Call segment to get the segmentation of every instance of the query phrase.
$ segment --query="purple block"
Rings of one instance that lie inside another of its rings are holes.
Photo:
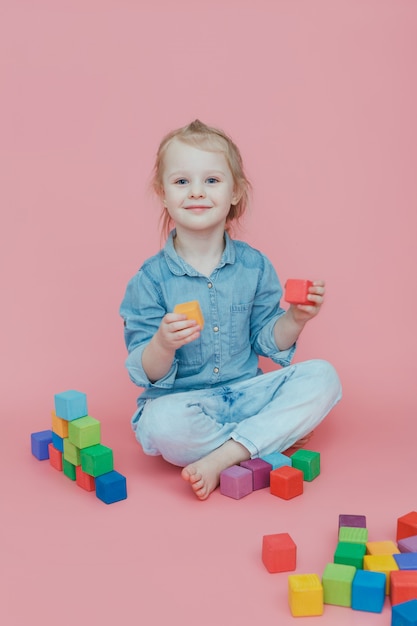
[[[349,515],[351,514],[344,515],[340,514],[339,517],[339,527],[347,527],[366,528],[366,517],[363,515]]]
[[[44,460],[49,459],[49,451],[48,446],[52,441],[52,430],[45,430],[37,432],[31,434],[31,451],[34,456],[39,460]]]
[[[417,570],[417,552],[406,552],[402,553],[393,555],[399,569],[402,570]]]
[[[401,552],[417,552],[417,535],[413,535],[413,536],[398,540],[397,544],[400,551]]]
[[[235,499],[239,499],[247,495],[253,491],[253,484],[252,471],[243,467],[236,465],[234,465],[222,471],[220,475],[220,492],[225,495]]]
[[[253,490],[257,490],[265,488],[270,486],[270,473],[272,470],[272,465],[264,460],[260,458],[255,458],[240,463],[240,466],[250,470],[252,472],[253,484]]]

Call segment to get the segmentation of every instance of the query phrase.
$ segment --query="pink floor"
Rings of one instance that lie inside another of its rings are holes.
[[[108,506],[49,466],[49,461],[38,462],[30,453],[29,432],[49,427],[48,418],[17,416],[3,424],[2,442],[8,441],[4,457],[2,502],[8,504],[2,515],[2,569],[5,575],[2,585],[3,600],[0,604],[0,622],[6,626],[38,624],[69,626],[77,624],[177,624],[206,626],[229,624],[234,625],[312,623],[327,625],[361,624],[390,625],[391,609],[388,599],[381,615],[326,605],[323,616],[292,618],[287,602],[287,574],[268,574],[261,561],[262,535],[288,531],[298,546],[296,573],[322,573],[336,546],[339,513],[366,514],[370,540],[395,540],[397,517],[417,508],[414,471],[415,445],[413,436],[400,436],[413,420],[407,411],[344,400],[318,430],[308,448],[321,452],[321,475],[305,487],[304,494],[287,502],[261,490],[237,501],[215,492],[205,503],[197,501],[179,475],[179,471],[157,458],[145,458],[130,432],[127,419],[123,428],[119,415],[96,416],[102,423],[102,442],[113,448],[116,469],[128,477],[128,499]]]

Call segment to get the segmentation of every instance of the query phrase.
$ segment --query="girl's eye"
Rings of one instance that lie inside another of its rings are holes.
[[[209,177],[207,180],[207,181],[209,184],[213,184],[219,182],[217,178],[213,177]]]
[[[187,179],[183,178],[177,180],[176,179],[175,184],[180,185],[184,185],[188,183]]]

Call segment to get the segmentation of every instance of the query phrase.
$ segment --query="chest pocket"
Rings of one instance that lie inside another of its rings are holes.
[[[250,319],[253,303],[252,301],[248,303],[238,304],[232,304],[230,308],[230,354],[234,355],[238,354],[249,347],[250,343]]]

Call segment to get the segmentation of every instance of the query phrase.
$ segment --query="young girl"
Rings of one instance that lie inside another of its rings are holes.
[[[120,309],[128,353],[126,364],[131,380],[143,389],[131,422],[137,438],[146,454],[163,456],[168,462],[183,467],[181,477],[189,483],[198,498],[204,501],[218,485],[221,471],[242,461],[302,444],[341,397],[340,381],[333,367],[325,361],[315,360],[290,365],[296,342],[306,323],[318,314],[324,298],[325,286],[322,280],[314,281],[309,293],[310,305],[290,305],[287,311],[280,307],[282,288],[270,261],[259,251],[229,236],[230,227],[245,213],[249,189],[238,148],[226,134],[197,120],[165,136],[159,147],[154,172],[154,188],[162,203],[165,232],[169,233],[164,248],[145,262],[129,283]],[[175,305],[194,300],[199,302],[204,318],[203,328],[185,315],[173,312]],[[283,367],[263,375],[258,366],[258,355],[268,357]]]

